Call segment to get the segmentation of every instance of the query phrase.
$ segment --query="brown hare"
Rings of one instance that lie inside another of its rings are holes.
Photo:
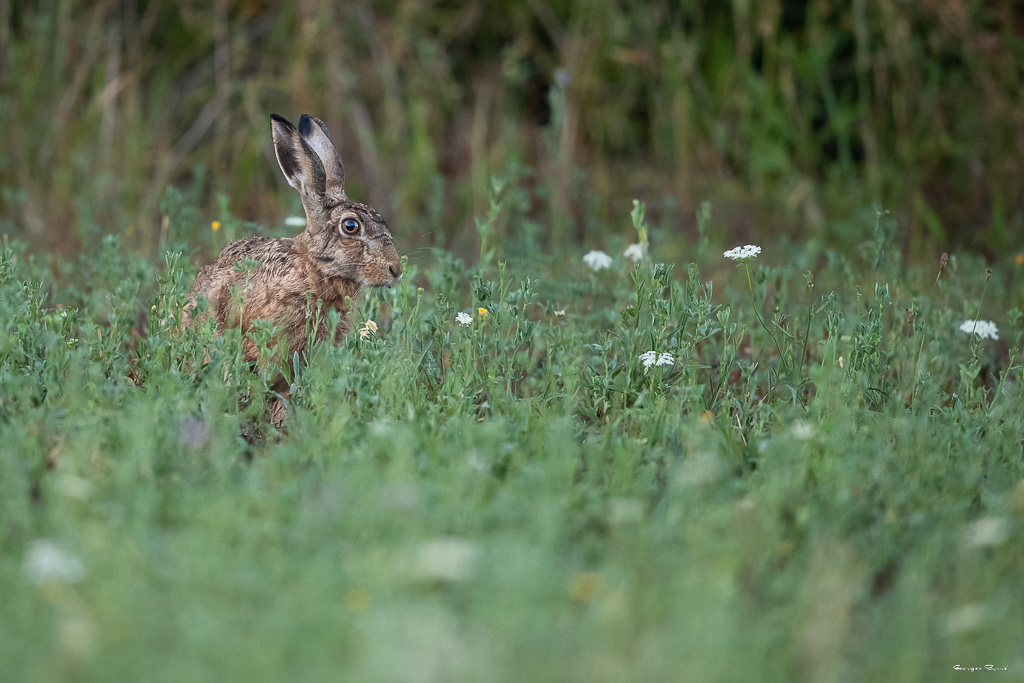
[[[317,342],[331,337],[336,345],[353,329],[345,297],[353,299],[363,286],[392,286],[402,278],[402,266],[390,231],[381,215],[369,206],[351,201],[346,196],[344,166],[325,124],[315,117],[303,114],[297,128],[281,116],[271,115],[272,136],[277,159],[289,184],[299,192],[306,215],[306,228],[294,238],[249,237],[232,243],[222,251],[216,261],[200,270],[185,309],[185,324],[191,323],[198,296],[208,299],[205,316],[214,315],[219,329],[238,327],[247,334],[257,319],[271,320],[278,332],[277,347],[289,359],[297,352],[303,356],[311,334]],[[246,360],[255,361],[258,353],[255,344],[246,337],[244,348]],[[279,425],[283,423],[283,407],[277,402],[271,404],[272,420]],[[342,315],[335,329],[328,329],[327,313],[335,309]],[[246,259],[256,263],[254,268],[238,269],[235,264]],[[273,388],[285,395],[287,387],[281,377]]]

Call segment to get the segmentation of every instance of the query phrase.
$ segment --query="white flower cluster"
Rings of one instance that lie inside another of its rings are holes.
[[[760,254],[761,250],[760,246],[750,245],[739,247],[726,251],[723,255],[727,258],[737,261],[747,261],[757,257]]]
[[[432,582],[457,582],[469,579],[475,568],[479,555],[478,547],[465,539],[453,538],[439,538],[423,543],[416,553],[413,563],[413,570],[416,577],[422,580]]]
[[[378,327],[376,323],[372,320],[367,320],[364,324],[358,331],[361,338],[366,339],[372,334],[376,333]]]
[[[292,227],[302,227],[306,226],[306,221],[305,217],[295,216],[287,216],[284,221],[285,226]]]
[[[583,262],[595,272],[609,268],[612,263],[612,258],[607,254],[601,251],[592,250],[583,256]]]
[[[456,320],[459,324],[464,326],[468,326],[472,323],[472,319],[470,315],[464,312],[459,312],[456,316]]]
[[[639,356],[639,358],[643,363],[645,369],[654,366],[673,365],[675,362],[675,358],[671,353],[663,352],[659,354],[653,350],[644,353]]]
[[[807,440],[813,437],[816,430],[812,424],[804,420],[795,420],[791,426],[791,432],[794,438],[803,441]]]
[[[1006,518],[998,517],[986,517],[975,520],[967,527],[966,545],[970,547],[980,547],[1000,545],[1009,538],[1011,531],[1010,524]]]
[[[999,340],[998,329],[994,322],[990,321],[976,320],[966,320],[960,325],[959,329],[967,334],[974,333],[981,339],[990,338],[994,340]]]
[[[45,539],[36,539],[29,543],[24,560],[23,569],[30,582],[37,585],[57,582],[74,583],[82,581],[85,575],[85,567],[81,560],[50,541]]]
[[[627,246],[623,254],[625,258],[635,263],[643,259],[646,252],[646,243],[635,243]]]

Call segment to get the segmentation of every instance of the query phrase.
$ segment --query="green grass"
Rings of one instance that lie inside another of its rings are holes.
[[[1018,571],[1024,560],[1024,394],[1021,387],[1021,269],[998,269],[987,279],[983,263],[969,256],[925,267],[909,264],[892,245],[889,222],[867,220],[860,250],[839,253],[815,243],[767,242],[748,270],[724,259],[709,209],[701,212],[699,240],[681,244],[667,226],[648,225],[637,206],[633,227],[650,237],[652,258],[632,267],[611,238],[612,268],[592,273],[580,260],[587,248],[550,254],[488,245],[489,220],[480,223],[484,254],[475,267],[441,252],[413,255],[399,288],[367,293],[354,322],[377,321],[378,334],[314,349],[295,377],[288,432],[276,434],[263,413],[273,366],[254,374],[243,364],[237,331],[176,330],[194,266],[172,251],[161,265],[146,261],[111,237],[76,261],[44,264],[13,242],[0,255],[0,649],[4,680],[368,680],[381,681],[960,680],[956,665],[1010,667],[999,680],[1021,676],[1024,599]],[[55,561],[72,574],[43,581],[30,565],[42,538],[69,555]],[[994,319],[1001,339],[979,340],[957,329],[967,318]],[[674,354],[674,365],[644,369],[638,356],[650,350]],[[670,248],[683,250],[677,266],[660,264]]]
[[[0,680],[361,680],[373,681],[960,680],[956,665],[1009,667],[996,678],[1022,677],[1024,464],[1022,203],[1020,41],[1011,1],[981,3],[513,2],[474,4],[0,0],[0,625]],[[295,372],[288,432],[276,433],[264,411],[276,367],[249,370],[237,331],[177,330],[193,273],[231,240],[259,232],[285,236],[280,219],[299,208],[271,156],[267,114],[317,113],[330,124],[345,158],[350,195],[383,211],[409,261],[399,289],[367,293],[354,322],[377,321],[378,334],[312,350]],[[977,339],[957,329],[965,319],[995,320],[1001,339]],[[745,241],[762,245],[761,257],[739,268],[721,253]],[[647,234],[652,256],[634,269],[622,250]],[[612,254],[613,267],[594,274],[580,260],[592,248]],[[640,355],[672,353],[672,366],[644,368]],[[897,219],[863,206],[880,198]],[[939,273],[940,251],[956,253]]]

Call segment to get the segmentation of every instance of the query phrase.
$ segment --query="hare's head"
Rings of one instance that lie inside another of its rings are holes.
[[[369,206],[350,201],[346,195],[343,163],[325,124],[317,118],[303,114],[297,129],[283,117],[272,115],[272,133],[277,159],[288,183],[300,193],[307,220],[307,227],[301,236],[311,258],[326,276],[342,278],[367,286],[392,286],[402,277],[401,263],[389,229],[381,215]]]

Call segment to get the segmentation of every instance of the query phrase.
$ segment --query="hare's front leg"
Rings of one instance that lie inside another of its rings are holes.
[[[290,385],[288,381],[282,375],[277,377],[271,387],[271,395],[267,403],[268,416],[272,425],[281,432],[284,429],[288,415],[287,405],[291,402]]]
[[[287,420],[288,412],[286,406],[286,401],[291,399],[287,391],[283,395],[271,397],[268,402],[268,415],[271,423],[278,431],[283,431]]]

